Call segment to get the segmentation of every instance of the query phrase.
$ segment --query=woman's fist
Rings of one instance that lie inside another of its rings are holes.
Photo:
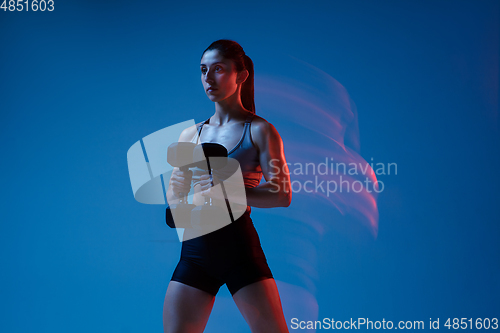
[[[170,181],[169,187],[171,187],[173,192],[176,197],[181,197],[181,193],[184,196],[188,194],[190,190],[191,186],[192,176],[193,174],[191,170],[183,171],[176,168],[173,172]]]

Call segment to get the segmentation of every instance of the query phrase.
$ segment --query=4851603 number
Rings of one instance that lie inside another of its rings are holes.
[[[481,330],[479,329],[498,329],[499,327],[497,318],[479,318],[475,319],[469,318],[448,318],[444,326],[450,329],[466,329],[470,330],[475,329]]]
[[[1,5],[0,8],[6,11],[36,11],[54,11],[55,7],[54,6],[54,0],[8,0],[10,1],[4,0]]]

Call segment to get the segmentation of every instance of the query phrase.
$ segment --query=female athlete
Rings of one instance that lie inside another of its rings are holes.
[[[183,242],[180,260],[169,283],[165,297],[163,314],[164,332],[169,333],[179,332],[186,333],[203,332],[208,320],[219,288],[226,284],[239,310],[253,333],[270,332],[277,333],[288,332],[276,284],[268,265],[257,234],[250,216],[250,206],[261,208],[286,207],[291,203],[290,181],[281,138],[274,126],[255,114],[253,63],[237,42],[229,40],[219,40],[214,42],[203,52],[200,65],[202,84],[209,99],[215,103],[215,113],[207,120],[183,131],[178,141],[183,142],[217,142],[228,149],[228,156],[238,161],[242,171],[248,208],[243,215],[232,223],[216,231]],[[169,183],[167,194],[168,203],[174,203],[179,197],[179,193],[188,193],[194,180],[194,202],[197,206],[204,202],[204,197],[212,197],[209,175],[191,171],[183,172],[175,167]],[[277,174],[271,173],[276,167],[283,171]],[[266,181],[260,185],[262,174]]]

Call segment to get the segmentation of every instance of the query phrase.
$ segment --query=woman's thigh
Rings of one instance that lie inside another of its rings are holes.
[[[278,333],[289,332],[287,326],[283,313],[281,302],[276,284],[274,279],[270,278],[253,283],[242,288],[233,295],[233,299],[246,321],[249,325],[252,333]]]
[[[215,297],[208,293],[199,289],[174,281],[170,281],[165,297],[163,312],[164,333],[194,333],[203,332],[209,317],[214,303]]]

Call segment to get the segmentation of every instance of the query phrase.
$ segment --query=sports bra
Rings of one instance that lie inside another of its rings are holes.
[[[243,177],[245,187],[254,187],[260,184],[262,173],[258,151],[251,138],[251,132],[250,128],[254,115],[250,114],[246,119],[242,136],[234,148],[228,151],[228,157],[235,159],[239,162]],[[197,168],[193,168],[193,187],[199,182],[202,174],[207,172]],[[205,122],[201,124],[198,131],[198,135],[193,138],[191,142],[198,143],[201,133],[204,124],[208,124],[211,118],[208,118]]]

